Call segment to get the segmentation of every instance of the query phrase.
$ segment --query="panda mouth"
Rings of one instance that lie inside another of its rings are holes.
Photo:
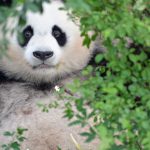
[[[54,67],[47,64],[43,63],[36,66],[33,66],[33,69],[48,69]]]

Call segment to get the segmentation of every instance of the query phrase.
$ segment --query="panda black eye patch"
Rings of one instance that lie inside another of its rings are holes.
[[[21,43],[19,44],[24,47],[25,46],[26,46],[33,35],[34,34],[33,29],[31,26],[27,26],[23,31],[22,33],[22,37],[23,39]]]
[[[53,36],[57,41],[60,46],[64,46],[66,44],[67,40],[67,38],[65,32],[62,31],[61,28],[56,25],[55,24],[52,28],[52,34]]]

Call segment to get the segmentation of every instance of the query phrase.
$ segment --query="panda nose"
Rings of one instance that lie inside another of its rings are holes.
[[[51,51],[35,51],[34,53],[33,51],[33,56],[43,61],[53,56],[53,52]]]

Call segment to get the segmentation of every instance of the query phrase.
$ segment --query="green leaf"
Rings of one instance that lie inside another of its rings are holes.
[[[137,56],[133,54],[131,54],[130,53],[129,58],[132,62],[136,63],[138,60]]]
[[[57,150],[63,150],[58,146],[57,146]]]
[[[97,63],[98,63],[103,59],[103,55],[102,54],[98,54],[97,56],[96,54],[95,61]]]
[[[18,139],[17,137],[18,141],[22,142],[27,138],[23,137],[18,137]]]
[[[19,135],[23,135],[24,132],[29,130],[25,128],[17,128],[17,132]]]
[[[149,68],[145,68],[142,72],[142,77],[144,80],[149,82],[150,80],[150,69]]]
[[[103,87],[103,92],[104,92],[115,95],[116,93],[117,95],[118,90],[114,87],[105,87],[104,89]]]
[[[38,12],[40,10],[38,6],[33,3],[27,3],[29,4],[25,7],[29,8],[27,9],[33,11],[34,12]]]
[[[6,133],[5,131],[3,135],[6,136],[11,136],[11,137],[16,133],[14,132],[6,131]]]
[[[71,126],[81,124],[81,120],[76,120],[70,123],[69,122],[69,126]]]
[[[84,132],[79,135],[86,137],[87,137],[86,142],[88,143],[92,141],[92,139],[93,141],[96,136],[96,135],[97,134],[88,132]]]
[[[22,150],[20,148],[20,144],[18,142],[15,142],[11,143],[10,147],[14,150]]]
[[[105,40],[110,39],[114,39],[115,35],[114,30],[110,28],[108,28],[102,32],[103,35]]]

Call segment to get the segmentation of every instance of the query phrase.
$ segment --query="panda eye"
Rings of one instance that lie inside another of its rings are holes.
[[[56,31],[52,31],[54,32],[52,33],[55,38],[57,38],[61,36],[61,32],[57,30],[54,30]]]
[[[26,31],[24,34],[25,38],[30,38],[32,35],[31,31]]]
[[[21,35],[22,35],[21,38],[18,39],[19,43],[22,47],[26,46],[32,37],[34,33],[33,30],[33,29],[30,25],[26,27],[23,31]]]
[[[23,34],[25,38],[26,39],[30,39],[31,38],[33,34],[33,30],[31,26],[28,26],[24,29]]]
[[[65,32],[63,31],[62,30],[59,26],[55,25],[52,27],[52,34],[54,38],[55,38],[59,45],[60,46],[64,46],[67,42],[67,37]]]

